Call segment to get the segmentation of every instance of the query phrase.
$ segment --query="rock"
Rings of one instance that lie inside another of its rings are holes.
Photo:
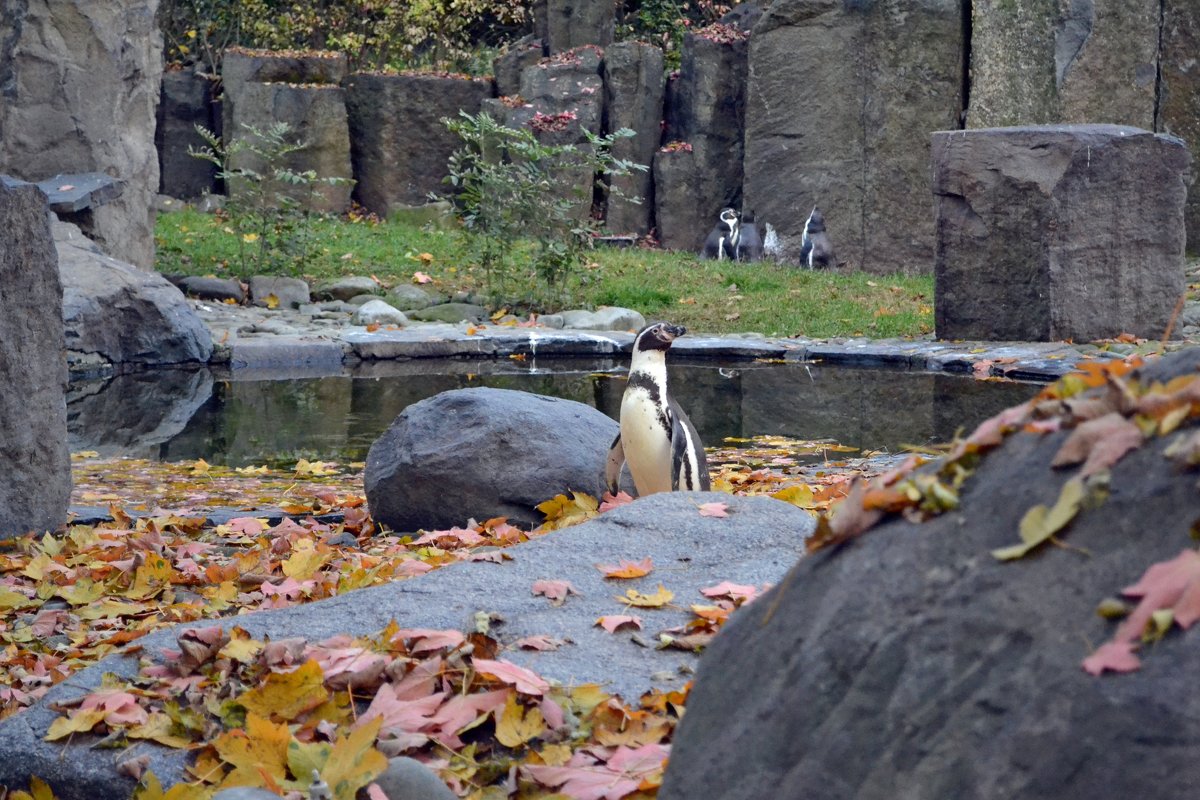
[[[356,198],[366,209],[385,217],[398,207],[426,202],[430,194],[447,194],[450,190],[444,182],[449,158],[463,143],[460,138],[443,124],[442,118],[457,118],[461,110],[476,115],[484,99],[493,96],[493,86],[490,80],[427,74],[397,74],[355,73],[345,81],[346,101],[352,146]]]
[[[258,275],[250,277],[249,286],[250,298],[253,304],[259,306],[271,306],[270,298],[274,296],[280,309],[293,309],[310,302],[310,293],[308,284],[303,279],[279,276]]]
[[[597,497],[602,493],[604,463],[618,424],[597,410],[577,402],[507,390],[484,388],[447,391],[407,407],[370,449],[363,479],[373,517],[399,531],[460,526],[470,517],[481,519],[502,516],[515,523],[534,524],[542,519],[535,505],[569,490],[582,491]]]
[[[63,0],[59,2],[26,2],[22,0],[0,14],[0,78],[5,102],[0,103],[0,164],[14,176],[35,182],[65,172],[106,172],[126,183],[120,197],[99,208],[86,210],[73,219],[113,257],[143,268],[151,268],[155,259],[151,202],[159,187],[159,163],[154,143],[163,43],[155,19],[157,0]]]
[[[608,197],[605,221],[609,231],[646,235],[651,229],[654,204],[651,166],[660,141],[664,99],[663,54],[659,47],[641,42],[621,42],[608,47],[605,52],[603,72],[608,133],[625,127],[635,132],[634,138],[618,140],[612,150],[612,155],[645,166],[647,170],[631,172],[628,176],[612,178],[612,187],[618,191]]]
[[[1200,72],[1196,68],[1196,54],[1200,46],[1200,8],[1186,0],[1167,0],[1162,3],[1161,54],[1158,63],[1160,67],[1160,91],[1158,99],[1158,114],[1156,130],[1178,136],[1189,144],[1194,164],[1200,164],[1200,114],[1195,113],[1200,104]],[[1200,188],[1189,192],[1186,210],[1187,237],[1191,250],[1200,250]]]
[[[308,84],[338,86],[348,74],[348,61],[345,54],[327,51],[291,52],[287,53],[232,47],[225,50],[221,61],[222,105],[224,131],[234,131],[236,124],[235,108],[243,99],[243,89],[249,83],[273,83]]]
[[[1179,324],[1186,326],[1200,326],[1200,301],[1187,301],[1180,315]]]
[[[481,306],[468,303],[445,303],[407,312],[410,318],[421,321],[440,322],[479,322],[487,318],[487,311]]]
[[[352,324],[359,325],[369,325],[373,324],[384,325],[392,324],[397,325],[402,325],[408,322],[406,315],[381,299],[375,298],[361,305],[353,315],[351,319]]]
[[[206,368],[199,369],[143,370],[99,380],[73,380],[66,393],[68,441],[71,451],[94,450],[102,455],[157,459],[163,458],[163,446],[184,431],[195,414],[212,399],[214,382],[211,372]]]
[[[661,579],[658,572],[616,588],[592,565],[651,555],[657,570],[669,570],[669,585],[678,598],[677,605],[653,610],[646,627],[654,632],[687,623],[693,617],[686,604],[706,602],[700,590],[725,581],[756,586],[779,581],[813,528],[812,516],[794,506],[766,497],[737,497],[720,493],[665,493],[638,500],[564,532],[553,533],[507,550],[515,559],[502,563],[460,562],[424,575],[295,607],[213,620],[211,624],[242,627],[255,639],[302,636],[316,642],[341,633],[357,636],[374,635],[394,619],[399,626],[471,631],[476,612],[495,612],[505,623],[492,629],[506,647],[522,637],[550,632],[573,643],[550,652],[506,649],[502,657],[563,685],[594,682],[633,703],[649,689],[680,690],[698,661],[696,653],[638,646],[627,632],[610,634],[594,624],[598,616],[614,613],[613,595],[630,588],[653,593]],[[0,721],[0,785],[22,789],[33,774],[47,780],[58,800],[105,800],[131,797],[135,781],[115,772],[111,751],[92,746],[102,737],[76,734],[69,744],[43,741],[49,725],[59,714],[51,705],[78,698],[97,687],[107,671],[127,678],[137,667],[136,660],[116,653],[50,689],[46,698],[17,715]],[[186,750],[149,745],[138,752],[151,756],[150,767],[165,787],[185,779],[184,767],[192,755]],[[529,591],[532,582],[550,577],[569,580],[581,594],[556,607]],[[151,633],[139,641],[148,657],[158,660],[163,649],[176,649],[179,627]],[[727,502],[730,516],[718,519],[699,515],[698,503]]]
[[[0,484],[0,540],[31,532],[53,531],[65,522],[72,485],[64,391],[67,380],[63,351],[62,296],[45,195],[33,185],[9,188],[0,182],[0,285],[4,300],[4,313],[0,315],[0,378],[5,386],[0,393],[0,469],[5,474]]]
[[[365,294],[374,294],[380,286],[374,279],[364,276],[349,276],[321,282],[312,291],[313,297],[320,300],[337,300],[348,301],[356,295]]]
[[[264,789],[252,787],[241,786],[220,790],[213,795],[213,800],[278,800],[279,795]]]
[[[605,331],[638,331],[647,324],[644,318],[639,312],[629,309],[617,307],[601,307],[595,311],[573,310],[565,311],[560,314],[564,328]]]
[[[373,782],[382,789],[388,800],[455,800],[456,796],[430,767],[415,759],[406,757],[394,757],[389,760],[388,769]]]
[[[158,273],[147,272],[105,255],[72,224],[57,223],[52,226],[63,290],[63,315],[66,325],[67,366],[75,364],[136,364],[141,366],[207,362],[212,352],[211,336],[182,293]]]
[[[576,0],[547,0],[539,8],[545,15],[545,36],[549,52],[553,55],[587,45],[606,46],[613,41],[614,35],[616,5],[612,3],[580,2]]]
[[[1159,49],[1160,0],[1093,0],[1060,4],[1057,0],[982,0],[972,4],[970,107],[966,118],[969,128],[982,128],[1036,124],[1105,122],[1152,129],[1155,124],[1156,78]]]
[[[357,308],[372,301],[381,299],[377,295],[371,294],[360,294],[352,297],[345,302],[349,305]]]
[[[521,74],[524,69],[538,63],[544,55],[541,39],[531,34],[509,45],[507,49],[493,60],[493,71],[495,82],[496,94],[501,97],[519,94]]]
[[[1101,126],[1043,126],[938,132],[933,135],[933,176],[937,230],[935,324],[938,338],[1087,341],[1129,333],[1152,339],[1162,336],[1184,288],[1184,204],[1190,155],[1181,140],[1132,128]]]
[[[1113,635],[1115,624],[1096,615],[1096,604],[1136,582],[1148,566],[1190,547],[1197,506],[1196,471],[1180,471],[1162,452],[1175,437],[1154,437],[1112,467],[1111,493],[1099,506],[1084,506],[1062,536],[1066,548],[1047,547],[1014,563],[1000,563],[989,552],[1015,543],[1022,516],[1035,504],[1054,504],[1073,469],[1055,470],[1049,465],[1069,432],[1013,433],[999,449],[988,454],[960,491],[960,508],[920,525],[894,518],[845,546],[802,559],[774,589],[728,623],[704,655],[685,716],[676,734],[660,797],[664,800],[764,797],[879,798],[1020,798],[1066,800],[1100,797],[1178,798],[1200,779],[1191,749],[1177,744],[1200,737],[1200,700],[1191,689],[1200,663],[1200,635],[1176,630],[1145,651],[1140,672],[1096,678],[1080,669],[1090,649]],[[1200,349],[1162,358],[1146,370],[1142,384],[1200,370]],[[1153,524],[1147,524],[1148,498],[1153,498]],[[1169,737],[1147,736],[1147,731],[1172,731]]]
[[[410,311],[423,309],[440,302],[444,301],[444,297],[438,294],[411,284],[399,284],[388,291],[389,302],[395,307],[403,311]]]
[[[563,329],[565,326],[565,321],[562,314],[546,314],[537,316],[537,323],[542,326],[553,329]]]
[[[245,298],[245,293],[241,283],[235,279],[221,278],[210,276],[185,276],[174,282],[187,295],[207,300],[222,302],[228,299],[241,303]]]
[[[686,142],[691,148],[691,153],[658,153],[655,164],[656,216],[661,244],[668,248],[699,251],[723,207],[742,208],[743,160],[749,37],[735,29],[712,26],[684,36],[679,77],[673,81],[670,139]],[[789,106],[799,105],[789,99]],[[660,167],[658,160],[668,161]]]
[[[205,195],[196,202],[196,209],[202,213],[209,214],[214,213],[225,208],[226,204],[226,199],[224,195],[213,195]]]
[[[188,150],[201,150],[209,146],[196,130],[197,125],[219,134],[220,126],[215,104],[215,94],[212,78],[195,70],[175,69],[164,72],[161,87],[161,100],[158,107],[158,121],[155,139],[160,165],[160,191],[178,198],[196,198],[212,192],[215,188],[217,167],[209,161],[192,156]]]
[[[271,191],[289,197],[305,209],[318,212],[341,213],[349,209],[353,178],[345,95],[341,86],[322,84],[302,84],[246,82],[241,88],[232,113],[232,124],[225,129],[227,140],[257,142],[257,147],[268,147],[261,136],[255,136],[253,130],[265,133],[278,123],[289,125],[288,141],[306,145],[281,159],[279,165],[295,173],[313,172],[318,179],[306,185],[274,184]],[[250,169],[269,176],[271,171],[262,157],[247,149],[232,155],[230,161],[234,168]],[[232,197],[250,191],[240,179],[229,186]]]
[[[769,223],[776,232],[783,261],[798,264],[804,224],[812,207],[819,205],[840,259],[851,268],[876,273],[932,271],[935,234],[929,208],[929,131],[957,128],[962,101],[963,5],[959,0],[901,0],[891,3],[844,3],[831,0],[777,0],[761,18],[750,41],[750,74],[746,118],[744,211],[751,211],[760,227]]]

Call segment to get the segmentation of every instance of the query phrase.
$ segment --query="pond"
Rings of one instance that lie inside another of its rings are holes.
[[[67,396],[70,449],[171,461],[202,459],[231,467],[307,459],[362,461],[374,441],[406,406],[445,390],[482,386],[522,390],[586,403],[616,418],[629,362],[621,359],[553,359],[550,369],[507,360],[425,361],[369,362],[335,375],[249,371],[161,370],[72,383]],[[707,446],[723,445],[724,439],[771,435],[807,440],[828,440],[867,451],[897,452],[907,446],[945,442],[1006,407],[1022,402],[1037,392],[1039,384],[1005,381],[979,381],[957,375],[814,364],[701,361],[676,361],[670,368],[671,389],[691,417]]]

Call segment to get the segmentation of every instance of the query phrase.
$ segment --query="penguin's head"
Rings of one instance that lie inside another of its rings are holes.
[[[736,210],[732,208],[724,208],[719,215],[719,224],[731,232],[738,224],[738,214]]]
[[[825,224],[823,216],[817,207],[814,207],[805,225],[805,233],[812,234],[825,231]]]
[[[676,338],[685,334],[686,330],[683,326],[675,325],[664,322],[658,322],[646,326],[640,331],[635,339],[634,346],[634,352],[655,351],[667,351]]]

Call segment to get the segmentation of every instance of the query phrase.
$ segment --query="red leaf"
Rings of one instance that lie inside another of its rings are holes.
[[[545,635],[537,635],[524,637],[516,641],[513,645],[519,648],[541,651],[550,651],[558,649],[563,643],[563,640],[553,638]]]
[[[1093,675],[1099,675],[1106,670],[1117,672],[1130,672],[1139,669],[1140,661],[1133,651],[1135,644],[1125,641],[1112,641],[1104,644],[1082,662],[1083,669]]]
[[[580,595],[570,582],[563,580],[541,580],[533,583],[531,588],[533,595],[543,595],[555,605],[562,605],[569,594]]]
[[[635,499],[624,491],[619,491],[615,496],[607,492],[603,495],[601,503],[598,510],[603,513],[618,507],[631,503]]]
[[[1103,416],[1081,423],[1065,441],[1052,461],[1052,466],[1062,466],[1085,462],[1081,473],[1084,477],[1112,466],[1128,452],[1142,444],[1143,436],[1140,429],[1118,412],[1112,412]]]
[[[526,694],[538,696],[542,695],[549,690],[549,684],[534,672],[503,660],[492,660],[475,658],[473,663],[477,672],[491,676],[504,683],[515,686],[518,691]]]
[[[1114,636],[1114,641],[1133,641],[1139,638],[1155,611],[1172,608],[1174,619],[1185,630],[1200,618],[1200,552],[1186,548],[1175,559],[1150,566],[1137,583],[1122,590],[1124,595],[1142,598],[1137,607],[1121,625]]]
[[[597,619],[595,624],[603,628],[610,633],[614,633],[623,626],[630,625],[638,629],[642,629],[642,622],[641,618],[633,615],[606,615]]]
[[[699,507],[699,512],[701,516],[709,517],[724,518],[728,516],[727,510],[728,504],[721,502],[702,503]]]

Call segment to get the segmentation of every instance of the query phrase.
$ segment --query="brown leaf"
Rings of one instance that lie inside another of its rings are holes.
[[[1065,441],[1052,461],[1052,466],[1057,467],[1085,462],[1081,474],[1085,477],[1112,466],[1131,450],[1141,445],[1143,438],[1141,430],[1116,411],[1080,424]]]

